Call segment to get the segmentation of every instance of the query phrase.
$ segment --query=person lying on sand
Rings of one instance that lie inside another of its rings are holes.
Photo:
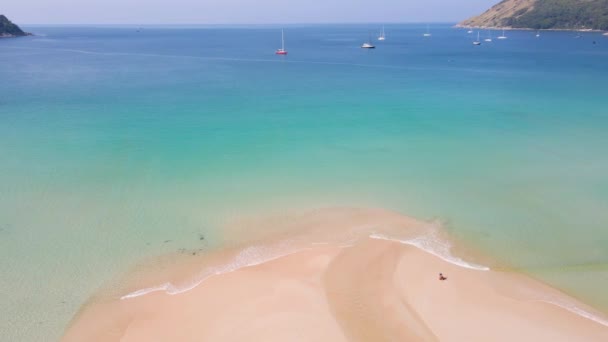
[[[442,273],[439,273],[439,280],[442,281],[447,280],[447,276],[446,278]]]

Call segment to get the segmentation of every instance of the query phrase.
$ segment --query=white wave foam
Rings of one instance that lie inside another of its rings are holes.
[[[217,266],[207,268],[189,282],[181,285],[177,285],[170,282],[151,287],[138,290],[127,294],[121,297],[122,300],[142,296],[150,293],[163,291],[168,294],[173,295],[189,291],[195,288],[211,276],[224,274],[236,271],[242,268],[258,265],[312,248],[310,247],[296,247],[295,242],[288,240],[269,246],[253,246],[245,248],[238,253],[230,262]],[[446,261],[466,268],[485,271],[490,269],[487,267],[467,262],[450,254],[450,246],[447,241],[443,241],[431,234],[424,235],[413,238],[409,240],[402,240],[396,239],[380,234],[375,233],[368,236],[371,238],[387,240],[415,246],[416,247],[441,258]],[[357,240],[356,231],[347,240],[338,245],[345,247],[352,245]],[[326,244],[328,242],[312,242],[311,246]],[[365,226],[366,230],[371,227]]]
[[[296,247],[294,241],[284,241],[270,246],[253,246],[245,248],[238,253],[229,263],[205,269],[189,283],[178,285],[168,282],[163,284],[138,290],[122,296],[121,300],[131,299],[151,293],[163,291],[170,295],[174,295],[186,292],[193,289],[210,277],[233,272],[246,267],[255,266],[306,250],[312,247]],[[400,239],[391,237],[378,233],[371,234],[368,238],[390,241],[413,246],[438,257],[445,261],[458,266],[479,271],[490,271],[489,267],[465,261],[451,254],[451,246],[448,240],[437,237],[437,232],[432,229],[425,234],[408,239]],[[608,327],[608,320],[583,309],[573,303],[561,298],[552,296],[550,297],[533,299],[557,306],[572,313]],[[314,242],[310,245],[324,245],[328,242]]]
[[[554,305],[566,310],[577,315],[593,321],[604,326],[608,326],[608,320],[593,314],[579,307],[575,304],[567,301],[563,299],[555,298],[537,299],[539,301]]]
[[[268,247],[262,246],[251,246],[244,249],[232,259],[229,263],[218,266],[207,268],[201,273],[188,283],[180,286],[169,282],[155,286],[138,290],[125,295],[120,298],[122,300],[133,298],[156,292],[163,291],[168,294],[173,295],[179,294],[193,289],[211,276],[224,274],[236,271],[240,269],[261,264],[303,251],[310,248],[294,248],[292,241],[284,241],[273,246]]]
[[[459,266],[471,269],[489,272],[490,268],[485,266],[467,262],[450,254],[450,245],[447,241],[439,239],[431,234],[417,237],[407,240],[403,240],[394,238],[381,234],[374,233],[370,235],[370,238],[396,242],[413,246],[438,257],[443,260]],[[557,306],[572,313],[608,327],[608,320],[596,315],[581,308],[575,304],[557,297],[541,298],[535,300]]]
[[[451,247],[448,241],[442,240],[430,234],[418,236],[407,240],[396,239],[382,234],[374,233],[369,236],[370,238],[375,239],[391,241],[413,246],[438,257],[447,262],[462,267],[482,271],[489,271],[490,267],[467,262],[455,256],[450,253]]]

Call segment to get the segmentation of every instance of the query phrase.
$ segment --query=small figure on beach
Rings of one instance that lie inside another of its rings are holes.
[[[446,278],[442,273],[439,273],[439,279],[440,281],[444,281],[447,280],[447,276]]]

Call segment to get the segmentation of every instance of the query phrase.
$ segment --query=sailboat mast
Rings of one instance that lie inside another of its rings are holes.
[[[276,50],[275,53],[275,54],[280,55],[287,55],[287,51],[285,49],[284,33],[284,29],[281,29],[281,48]]]

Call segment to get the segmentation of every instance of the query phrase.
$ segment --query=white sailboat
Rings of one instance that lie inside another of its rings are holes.
[[[537,39],[539,36],[540,38],[540,30],[538,30],[536,34]]]
[[[427,23],[427,32],[422,35],[425,37],[429,37],[431,36],[430,29],[429,25]]]
[[[284,31],[282,28],[282,46],[281,48],[276,50],[275,53],[275,54],[280,55],[287,55],[287,51],[285,49],[284,35]]]
[[[502,40],[507,39],[507,36],[505,34],[505,29],[503,29],[502,35],[498,37],[497,38],[497,39]]]
[[[378,38],[379,41],[383,41],[386,40],[385,33],[385,29],[383,24],[382,29],[382,31],[379,37]]]
[[[492,37],[491,30],[488,31],[489,35],[488,38],[484,39],[485,42],[492,42]]]
[[[477,40],[473,42],[473,45],[481,45],[480,36],[480,34],[478,30]]]
[[[371,32],[369,36],[368,42],[363,43],[361,46],[361,48],[368,49],[375,49],[375,47],[372,43],[371,34]]]

